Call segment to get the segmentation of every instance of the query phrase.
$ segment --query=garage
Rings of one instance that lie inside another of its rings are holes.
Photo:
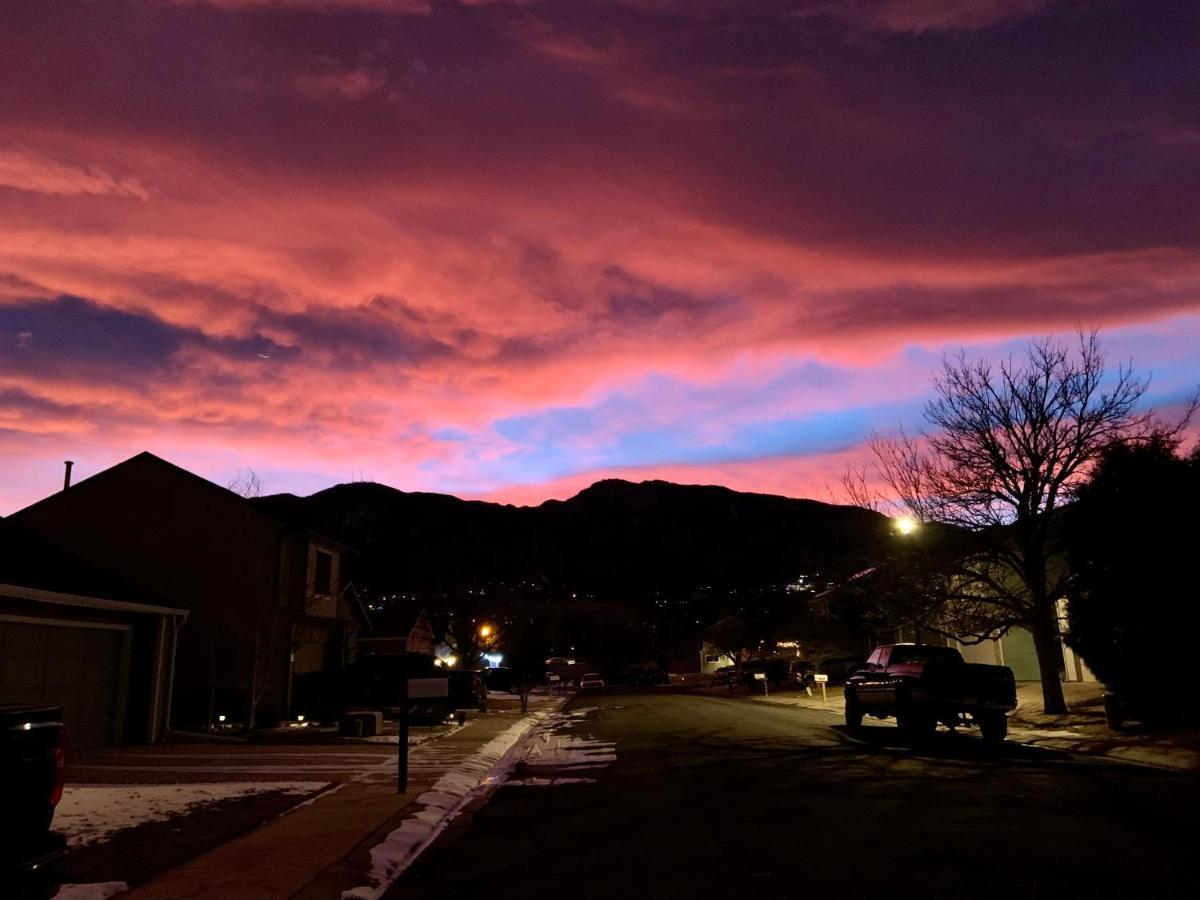
[[[4,521],[0,522],[0,582],[0,703],[46,703],[61,707],[73,750],[159,741],[167,730],[178,629],[188,620],[186,610],[161,605],[110,575]]]
[[[50,620],[0,621],[0,703],[44,702],[62,707],[72,747],[79,749],[108,746],[119,742],[124,730],[123,699],[128,676],[128,655],[130,628],[118,625],[102,627],[91,625],[86,627]]]

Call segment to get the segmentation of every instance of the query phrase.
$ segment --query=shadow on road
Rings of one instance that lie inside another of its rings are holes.
[[[851,731],[844,725],[832,725],[832,729],[855,743],[890,752],[903,752],[918,756],[977,763],[992,761],[1030,761],[1043,762],[1072,759],[1071,754],[1058,750],[1031,746],[1011,741],[995,746],[987,744],[976,734],[941,729],[914,744],[904,730],[893,726],[864,724],[859,730]]]

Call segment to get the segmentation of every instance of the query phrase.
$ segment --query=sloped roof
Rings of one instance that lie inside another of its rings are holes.
[[[78,596],[159,606],[164,604],[165,599],[151,594],[71,554],[67,551],[26,531],[7,519],[0,519],[0,584],[9,585]]]
[[[209,492],[216,502],[242,505],[264,519],[284,528],[306,532],[333,546],[346,550],[352,550],[341,542],[310,528],[284,507],[270,507],[244,497],[205,478],[147,451],[143,451],[133,456],[73,484],[69,489],[57,491],[13,514],[19,522],[20,517],[33,510],[44,508],[54,509],[57,505],[68,500],[71,492],[86,491],[89,483],[129,475],[147,467],[154,467],[166,472],[172,477],[189,483]]]

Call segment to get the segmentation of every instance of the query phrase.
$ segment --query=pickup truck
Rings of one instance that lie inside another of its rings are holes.
[[[50,830],[55,808],[62,796],[65,770],[66,732],[60,708],[41,704],[0,704],[0,896],[8,898],[49,898],[57,889],[55,865],[65,854],[65,839]]]
[[[896,644],[877,647],[864,665],[851,673],[845,684],[845,714],[847,728],[858,730],[865,715],[881,718],[895,716],[898,724],[914,740],[931,735],[940,721],[950,727],[972,724],[978,726],[985,742],[999,744],[1007,735],[1007,713],[1016,708],[1015,680],[1011,669],[1004,666],[967,664],[957,650],[947,647],[918,644]]]

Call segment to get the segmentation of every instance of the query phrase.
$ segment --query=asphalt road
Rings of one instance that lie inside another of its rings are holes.
[[[1200,777],[1011,746],[990,755],[974,735],[943,734],[920,753],[907,749],[889,725],[867,726],[861,739],[850,738],[828,713],[728,699],[668,693],[612,693],[575,702],[573,709],[593,708],[572,727],[577,735],[615,743],[617,760],[604,769],[559,774],[586,775],[596,782],[549,787],[505,786],[462,817],[419,859],[386,896],[408,898],[675,898],[790,897],[1173,898],[1200,896],[1196,835],[1200,833]]]

